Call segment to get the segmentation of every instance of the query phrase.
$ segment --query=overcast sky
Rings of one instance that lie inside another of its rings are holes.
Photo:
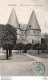
[[[33,8],[35,12],[40,26],[42,33],[44,33],[46,31],[48,34],[48,0],[0,0],[0,24],[6,24],[7,23],[13,7],[14,4],[16,6],[14,6],[16,13],[19,23],[26,24],[28,23],[30,17],[33,10]],[[46,30],[45,27],[45,19],[46,21]],[[25,5],[26,5],[26,6],[25,7]]]

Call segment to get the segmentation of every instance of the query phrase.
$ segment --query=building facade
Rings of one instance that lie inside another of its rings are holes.
[[[25,44],[29,43],[33,44],[37,43],[41,43],[41,31],[38,21],[36,17],[36,15],[34,11],[34,9],[29,20],[28,24],[19,24],[16,14],[14,8],[13,8],[10,16],[7,24],[9,24],[15,27],[17,31],[17,43],[21,43]]]

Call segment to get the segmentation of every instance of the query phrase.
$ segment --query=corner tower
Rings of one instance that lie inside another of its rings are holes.
[[[18,20],[16,14],[15,9],[13,8],[10,15],[9,19],[7,24],[9,24],[16,28],[17,32],[17,39],[21,38],[20,37],[20,28]]]
[[[41,34],[41,31],[38,21],[36,17],[36,15],[34,11],[34,9],[32,13],[29,21],[26,29],[26,39],[27,43],[32,43],[33,44],[37,43],[41,43],[41,36],[40,38]]]

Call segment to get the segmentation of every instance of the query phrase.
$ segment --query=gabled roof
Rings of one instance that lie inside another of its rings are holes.
[[[27,30],[32,29],[34,29],[41,30],[37,19],[36,16],[35,11],[34,13],[34,9],[31,15],[30,19],[28,23]]]
[[[9,24],[17,28],[19,28],[19,23],[15,12],[14,8],[13,8],[11,13],[7,24]]]

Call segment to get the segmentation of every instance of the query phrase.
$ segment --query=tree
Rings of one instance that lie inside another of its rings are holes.
[[[0,25],[0,49],[2,47],[1,44],[1,39],[4,34],[5,29],[5,25],[1,24]]]
[[[48,34],[46,37],[46,41],[47,49],[47,54],[48,52]]]
[[[21,54],[21,50],[24,50],[24,44],[20,43],[18,43],[16,49],[19,50],[20,50],[20,54]]]
[[[4,33],[1,38],[1,44],[4,50],[5,48],[6,52],[6,59],[8,59],[8,53],[9,51],[9,56],[11,56],[12,49],[13,49],[16,44],[16,38],[17,40],[16,34],[16,30],[12,25],[6,24],[5,27]]]
[[[33,44],[29,43],[27,44],[26,44],[25,48],[27,51],[28,49],[30,54],[30,50],[31,48],[32,50],[32,45]]]
[[[43,54],[44,52],[47,48],[47,44],[46,40],[48,39],[42,38],[41,39],[41,46]]]
[[[40,48],[41,50],[41,44],[39,43],[35,43],[37,44],[34,44],[33,48],[34,50],[38,50],[38,55],[39,53]]]

